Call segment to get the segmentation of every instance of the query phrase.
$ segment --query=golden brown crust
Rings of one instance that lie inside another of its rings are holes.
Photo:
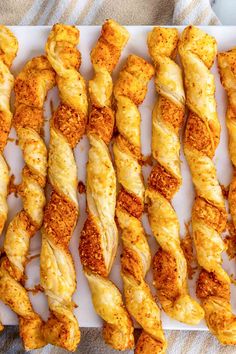
[[[226,237],[224,238],[224,242],[226,246],[226,251],[228,256],[230,260],[235,258],[236,256],[236,231],[233,223],[232,220],[227,223],[227,229],[228,233]]]
[[[172,199],[173,195],[177,192],[180,186],[180,181],[168,172],[164,167],[157,163],[153,168],[149,177],[148,182],[149,187],[161,193],[165,198],[169,200]]]
[[[0,153],[2,153],[4,149],[7,142],[7,139],[10,131],[11,125],[11,121],[7,119],[6,118],[6,114],[2,111],[0,111],[0,125],[1,129],[0,142]]]
[[[37,344],[34,345],[39,348],[45,345],[45,343],[43,339],[42,338],[42,332],[41,334],[42,328],[42,322],[41,318],[37,315],[36,314],[33,316],[28,318],[20,317],[19,320],[19,327],[20,335],[24,343],[26,350],[29,350],[32,346],[32,342],[38,343]]]
[[[161,96],[160,99],[160,107],[162,118],[165,123],[169,123],[175,131],[177,135],[183,123],[184,119],[184,112],[183,108],[178,106],[168,99],[164,98],[166,97]]]
[[[200,198],[196,198],[193,208],[192,213],[192,218],[196,218],[200,219],[210,227],[214,229],[219,233],[220,233],[224,231],[226,226],[227,216],[225,209],[222,209],[218,208],[211,204],[207,202],[207,200]]]
[[[127,60],[125,65],[118,79],[118,83],[114,89],[114,93],[116,97],[120,96],[124,96],[129,98],[136,106],[142,103],[146,95],[147,90],[146,86],[147,78],[152,77],[153,75],[153,67],[146,61],[144,59],[134,55],[130,55]]]
[[[47,327],[42,327],[42,330],[44,337],[48,337],[48,335],[47,331],[50,330],[50,340],[51,344],[55,345],[70,351],[75,351],[74,347],[73,340],[71,340],[71,329],[74,326],[72,322],[68,321],[68,318],[62,314],[61,316],[58,312],[51,312],[49,318],[47,322]]]
[[[18,215],[21,222],[24,228],[27,232],[29,236],[30,237],[31,237],[36,233],[38,228],[36,224],[35,225],[29,214],[24,210],[21,210]]]
[[[25,66],[23,71],[18,75],[16,79],[14,88],[15,94],[15,99],[17,103],[17,107],[24,103],[28,107],[42,108],[42,105],[44,100],[44,96],[43,94],[44,90],[47,90],[54,85],[55,79],[55,73],[53,72],[50,64],[45,56],[40,56],[34,58],[28,62]],[[41,87],[44,83],[45,87]],[[29,124],[32,123],[28,119]],[[24,124],[23,120],[21,124]],[[40,75],[38,74],[40,71]]]
[[[79,112],[64,103],[61,103],[54,114],[53,119],[53,123],[55,128],[59,130],[66,138],[72,148],[74,148],[80,140],[83,135],[85,131],[87,117],[84,115],[80,116],[82,112]]]
[[[185,30],[182,35],[181,40],[182,43],[187,46],[187,49],[197,56],[207,67],[209,69],[211,68],[214,62],[216,53],[217,46],[216,39],[213,37],[199,30],[197,27],[190,25]]]
[[[209,129],[209,126],[198,116],[194,113],[190,112],[187,123],[185,132],[184,143],[200,151],[211,158],[214,156],[215,149],[218,144],[219,136],[215,136],[215,144],[213,139],[213,142],[212,139],[212,133]]]
[[[124,340],[121,333],[116,326],[107,322],[105,322],[103,329],[103,337],[105,341],[108,345],[110,345],[116,350],[122,351],[124,347],[124,343],[123,345]],[[126,347],[129,348],[133,348],[134,344],[133,336],[132,335],[127,338],[128,340],[126,343]],[[133,329],[131,319],[129,322],[129,333],[133,333]]]
[[[135,354],[141,354],[160,353],[164,353],[163,348],[163,343],[152,338],[149,334],[144,331],[143,330],[138,340],[137,345],[135,349]]]
[[[108,72],[112,72],[118,61],[120,55],[120,51],[116,46],[111,43],[108,42],[105,37],[107,33],[107,32],[103,30],[101,36],[101,38],[99,39],[97,44],[93,51],[92,50],[91,57],[92,63],[95,65],[101,66],[101,65],[105,66],[108,71]],[[96,50],[96,56],[94,53]],[[95,58],[97,59],[92,59]]]
[[[17,193],[21,196],[23,197],[24,195],[24,188],[25,190],[24,182],[25,178],[26,180],[29,179],[34,180],[40,187],[44,188],[45,184],[45,176],[40,175],[36,175],[27,165],[23,167],[22,173],[22,177],[24,177],[22,182],[18,185],[15,188],[17,188]],[[14,189],[14,185],[13,188]]]
[[[205,312],[206,321],[210,330],[219,340],[223,344],[236,344],[236,318],[233,314],[230,304],[230,278],[223,268],[221,254],[226,249],[220,234],[226,229],[227,217],[222,190],[217,179],[215,167],[212,159],[219,141],[220,131],[220,125],[217,117],[215,97],[214,96],[215,90],[214,77],[209,71],[215,58],[216,52],[216,44],[215,39],[196,27],[190,26],[184,30],[180,43],[179,49],[185,73],[185,82],[187,97],[187,104],[190,111],[187,123],[184,144],[184,151],[189,164],[196,191],[196,197],[192,212],[192,227],[198,262],[202,268],[197,284],[197,296],[201,299]],[[200,84],[199,79],[200,74],[202,79]]]
[[[131,192],[126,191],[123,187],[119,192],[117,199],[117,207],[121,209],[123,209],[128,213],[135,217],[135,218],[139,218],[142,216],[143,210],[143,203],[141,199]]]
[[[107,145],[108,145],[112,137],[114,128],[114,113],[110,107],[101,107],[103,108],[93,106],[89,117],[89,124],[87,130],[89,135],[90,134],[99,136]]]
[[[212,272],[210,273],[206,271],[203,269],[200,274],[197,283],[196,295],[202,300],[206,300],[211,296],[221,297],[227,301],[228,303],[230,300],[230,288],[229,284],[227,284],[219,280],[216,275]]]
[[[31,128],[41,134],[41,130],[43,125],[43,114],[42,110],[37,108],[38,107],[27,106],[24,104],[20,104],[17,108],[17,110],[14,115],[13,123],[16,130],[20,128],[21,127],[31,127]]]
[[[178,275],[177,264],[174,256],[168,253],[161,249],[159,249],[155,255],[153,259],[153,274],[154,284],[158,292],[158,296],[160,300],[167,299],[173,302],[177,299],[180,295],[178,287]]]
[[[236,222],[236,171],[234,171],[233,177],[231,181],[229,190],[228,199],[229,203],[230,211],[234,225],[235,228]]]
[[[93,216],[89,214],[82,231],[80,237],[79,251],[82,264],[84,268],[89,268],[93,272],[105,277],[109,276],[105,265],[103,254],[103,251],[101,247],[101,235],[97,226],[96,221]]]
[[[24,285],[23,282],[24,282],[24,278],[21,273],[18,269],[18,268],[13,265],[6,256],[1,259],[2,269],[6,269],[9,275],[15,280],[19,282],[23,281],[22,282],[22,285]],[[6,294],[9,298],[9,303],[12,301],[13,304],[14,302],[11,297],[11,292],[9,291],[8,293],[6,290]]]
[[[44,216],[44,227],[46,232],[58,247],[67,248],[76,223],[78,216],[78,211],[75,205],[71,201],[67,200],[57,193],[58,192],[53,191],[51,195],[50,200],[45,209]]]
[[[110,73],[111,73],[117,64],[120,57],[121,51],[125,45],[127,41],[127,33],[125,29],[120,27],[118,23],[113,20],[108,20],[103,24],[101,34],[96,44],[91,53],[91,60],[93,65],[104,68]]]
[[[196,258],[193,251],[193,242],[191,233],[189,229],[189,223],[185,225],[186,227],[186,232],[185,236],[181,239],[181,247],[183,251],[187,264],[188,278],[191,279],[192,279],[197,269]]]
[[[0,25],[0,44],[1,42],[0,49],[0,59],[6,66],[10,67],[17,54],[18,48],[18,42],[16,38],[12,32],[6,27],[2,25]]]
[[[125,248],[121,256],[121,261],[122,271],[123,275],[126,275],[131,277],[135,280],[133,281],[142,282],[143,277],[142,266],[142,261],[138,253],[133,250],[129,248]]]
[[[127,151],[128,154],[132,155],[135,159],[139,161],[139,163],[143,163],[143,157],[140,151],[140,147],[133,144],[125,137],[120,134],[115,138],[115,140],[116,144],[120,146],[120,147],[123,151]]]
[[[66,69],[67,68],[73,67],[77,70],[81,69],[80,68],[81,62],[81,54],[74,45],[74,42],[78,42],[79,40],[79,34],[75,33],[76,32],[72,29],[68,28],[66,29],[67,33],[62,33],[64,32],[59,33],[61,29],[57,25],[58,37],[57,48],[57,52],[63,62],[63,63]],[[65,40],[65,34],[66,36],[70,36],[70,40],[66,41]]]

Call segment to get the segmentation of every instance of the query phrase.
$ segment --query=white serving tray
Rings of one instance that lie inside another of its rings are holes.
[[[73,298],[78,307],[74,311],[81,327],[100,327],[103,323],[94,311],[87,282],[82,272],[78,251],[79,235],[86,218],[85,207],[85,195],[79,195],[80,213],[79,221],[71,242],[70,249],[74,258],[77,276],[77,288]],[[51,27],[28,27],[11,27],[19,42],[19,51],[13,66],[13,73],[17,74],[28,60],[33,57],[44,53],[44,47]],[[225,123],[226,97],[220,82],[216,64],[213,70],[216,81],[216,97],[218,105],[218,113],[222,128],[221,140],[214,159],[217,167],[217,174],[221,184],[228,185],[231,179],[232,170],[227,147],[227,133]],[[185,158],[181,152],[183,184],[180,190],[174,198],[173,203],[178,215],[181,226],[181,236],[185,234],[185,222],[189,221],[194,197],[194,192],[190,174]],[[153,28],[150,26],[132,26],[128,28],[130,35],[129,41],[123,52],[118,65],[114,73],[114,81],[128,54],[133,53],[141,56],[150,61],[146,43],[147,33]],[[79,48],[82,54],[82,62],[81,71],[87,81],[93,77],[93,71],[90,60],[90,51],[96,42],[100,32],[100,27],[94,26],[79,26],[81,37]],[[154,86],[154,79],[149,84],[147,96],[140,108],[142,119],[142,150],[145,155],[149,155],[151,151],[151,114],[156,98],[156,94]],[[215,37],[218,43],[218,51],[225,51],[236,45],[236,27],[230,26],[228,27],[201,27],[207,32]],[[20,175],[23,164],[22,155],[18,146],[13,142],[9,141],[5,150],[5,155],[12,172],[16,177],[16,182],[20,182]],[[87,138],[84,138],[79,144],[75,151],[78,169],[78,179],[85,182],[85,176],[88,146]],[[195,326],[189,326],[170,319],[162,312],[163,329],[202,330],[207,329],[204,321]],[[31,301],[36,311],[46,320],[48,315],[48,308],[45,296],[41,293],[35,295],[30,294]],[[32,287],[39,282],[39,258],[35,258],[28,264],[26,272],[28,277],[27,286]],[[0,300],[0,319],[6,325],[17,324],[17,316],[6,306]],[[21,209],[21,200],[12,194],[8,197],[9,209],[9,215],[7,225],[17,211]],[[119,251],[110,277],[122,291],[122,284],[120,276],[120,251]],[[49,93],[45,108],[45,118],[48,122],[50,116],[50,100],[54,101],[54,108],[58,103],[58,95],[56,87]],[[40,232],[31,241],[30,255],[35,255],[40,253]],[[235,273],[235,261],[229,262],[225,254],[223,267],[231,274]],[[157,249],[157,243],[151,235],[148,239],[153,255]],[[236,313],[236,289],[232,285],[232,304]],[[145,215],[143,219],[147,234],[152,234]],[[195,297],[195,280],[190,282],[190,292]],[[47,122],[45,126],[47,144],[49,139],[49,127]],[[144,167],[144,174],[146,179],[151,167]],[[13,128],[9,137],[16,138]],[[151,284],[151,272],[149,272],[147,281]],[[179,27],[180,33],[184,27]],[[154,295],[156,290],[152,288]]]

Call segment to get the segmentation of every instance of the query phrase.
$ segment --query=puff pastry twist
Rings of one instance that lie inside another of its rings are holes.
[[[61,102],[53,116],[50,132],[49,163],[48,175],[52,190],[50,200],[45,210],[42,236],[41,265],[41,282],[48,299],[49,307],[51,311],[49,319],[43,327],[43,333],[46,341],[71,351],[75,351],[80,339],[80,333],[78,324],[73,312],[75,305],[71,299],[76,287],[76,277],[73,260],[69,250],[69,243],[76,225],[79,212],[77,196],[77,170],[73,150],[84,133],[87,119],[87,110],[88,106],[86,88],[84,79],[78,71],[81,63],[80,53],[76,47],[79,41],[79,31],[74,27],[56,23],[52,28],[46,44],[46,51],[47,57],[55,71]]]
[[[179,46],[179,50],[184,69],[187,100],[189,111],[184,140],[184,151],[189,164],[196,193],[192,214],[192,227],[198,262],[202,268],[197,285],[197,296],[201,299],[205,313],[206,321],[211,332],[216,335],[220,342],[224,344],[236,344],[236,319],[232,312],[230,304],[230,278],[223,268],[221,254],[226,249],[220,235],[226,226],[227,217],[221,188],[217,179],[215,166],[212,160],[220,137],[220,126],[216,111],[216,102],[214,97],[215,89],[214,77],[209,70],[213,64],[217,49],[215,39],[196,27],[189,26],[183,32]]]
[[[180,165],[180,147],[179,130],[183,124],[185,108],[185,97],[181,69],[174,61],[176,55],[178,42],[178,30],[174,28],[166,28],[156,27],[148,36],[148,46],[150,54],[154,62],[156,70],[156,89],[159,95],[153,112],[152,131],[152,154],[156,162],[152,170],[148,180],[148,187],[146,191],[146,198],[148,205],[148,215],[152,231],[160,247],[153,260],[154,282],[158,294],[158,298],[165,312],[171,317],[182,322],[190,324],[196,324],[204,317],[204,313],[200,305],[194,300],[189,295],[187,283],[187,264],[182,250],[180,245],[179,228],[179,222],[175,211],[171,204],[171,199],[181,186],[182,180]]]
[[[121,273],[124,285],[124,292],[127,308],[132,315],[142,327],[143,331],[137,344],[135,351],[137,353],[149,353],[153,350],[157,353],[165,353],[166,343],[162,329],[159,309],[144,278],[150,266],[151,254],[141,220],[144,207],[144,184],[142,174],[141,159],[140,122],[141,118],[137,106],[142,103],[146,95],[148,82],[152,78],[154,71],[153,66],[143,59],[134,55],[130,55],[124,67],[121,71],[114,87],[114,94],[116,101],[116,123],[118,131],[118,135],[114,142],[113,148],[118,180],[121,186],[117,200],[116,212],[117,220],[122,232],[123,250],[121,261],[122,269]]]
[[[231,50],[218,54],[218,64],[221,80],[223,86],[226,91],[228,98],[228,106],[226,116],[226,122],[228,130],[229,138],[229,150],[230,156],[234,169],[234,171],[229,191],[229,198],[228,196],[230,211],[231,215],[234,226],[236,229],[236,47]]]
[[[80,258],[91,290],[93,303],[96,311],[104,320],[103,336],[105,341],[117,350],[132,348],[134,343],[132,323],[128,313],[123,304],[122,297],[119,290],[108,278],[116,254],[118,243],[118,233],[114,219],[115,215],[116,193],[116,178],[109,151],[108,146],[113,134],[114,122],[114,113],[111,107],[111,99],[113,86],[111,74],[119,59],[121,52],[129,37],[127,30],[111,19],[104,23],[100,37],[91,54],[91,58],[95,73],[94,77],[89,83],[89,90],[92,107],[89,120],[88,135],[90,146],[87,169],[87,208],[88,216],[81,234],[80,245]]]
[[[0,236],[6,221],[8,210],[7,201],[9,178],[9,171],[8,166],[3,155],[3,151],[7,143],[7,139],[10,131],[12,118],[12,114],[10,110],[10,97],[14,84],[14,78],[9,69],[10,68],[18,50],[18,44],[17,40],[10,30],[4,26],[0,26],[0,95]]]
[[[10,30],[4,26],[0,26],[0,235],[1,235],[7,218],[8,210],[7,200],[9,180],[10,180],[9,169],[6,161],[3,155],[4,149],[7,143],[7,139],[10,131],[12,118],[12,114],[10,108],[10,97],[14,84],[14,78],[9,69],[10,68],[18,50],[18,44],[17,40]],[[0,322],[0,332],[4,327]]]
[[[29,249],[30,239],[40,228],[43,220],[43,211],[45,204],[44,188],[46,183],[47,165],[47,150],[43,140],[40,134],[43,124],[43,106],[48,90],[54,86],[55,82],[55,74],[46,58],[42,56],[34,58],[27,63],[16,79],[14,88],[15,92],[15,112],[13,122],[15,128],[19,139],[19,144],[22,150],[25,163],[22,174],[22,181],[17,190],[22,198],[23,208],[13,219],[10,223],[7,230],[4,243],[4,251],[6,256],[1,259],[0,276],[0,298],[16,312],[19,317],[20,331],[25,348],[30,349],[38,348],[46,344],[41,335],[42,320],[33,310],[27,293],[23,286],[24,282],[24,271],[27,259],[27,254]]]

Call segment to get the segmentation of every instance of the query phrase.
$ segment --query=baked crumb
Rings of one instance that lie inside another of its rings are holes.
[[[232,284],[236,285],[236,280],[234,275],[233,274],[229,274],[231,275],[229,276]]]
[[[229,191],[229,186],[226,186],[222,184],[220,184],[221,189],[222,191],[223,197],[227,200],[228,199]]]
[[[39,284],[36,285],[32,288],[26,288],[27,291],[33,293],[31,294],[35,295],[40,292],[43,292],[44,291],[43,287]]]
[[[30,263],[32,260],[37,258],[40,257],[40,254],[35,254],[37,255],[29,256],[27,257],[26,264]]]
[[[142,163],[143,166],[151,166],[152,168],[153,164],[153,159],[151,154],[147,156],[143,156]]]
[[[49,105],[50,103],[50,111],[52,117],[55,111],[54,104],[53,105],[53,100],[50,100]]]
[[[148,214],[148,203],[144,203],[144,207],[143,212],[144,214]]]
[[[79,181],[78,184],[78,190],[79,194],[87,193],[86,192],[86,187],[82,181]]]
[[[10,181],[8,187],[8,195],[11,195],[9,194],[14,193],[14,196],[17,197],[18,197],[17,192],[18,194],[18,186],[19,185],[15,184],[15,175],[12,174],[10,177]]]
[[[9,142],[13,142],[13,144],[16,140],[17,139],[8,137],[7,140]]]

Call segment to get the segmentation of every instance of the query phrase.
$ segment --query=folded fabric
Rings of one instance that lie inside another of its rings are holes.
[[[152,24],[158,25],[175,24],[221,24],[213,11],[209,0],[131,0],[127,1],[121,0],[34,0],[24,0],[24,7],[21,0],[0,0],[0,23],[10,25],[50,25],[56,22],[62,22],[70,24],[81,24],[88,25],[93,24],[100,25],[107,18],[114,18],[120,23],[129,25]]]
[[[219,20],[213,11],[209,0],[175,0],[175,3],[173,17],[173,24],[178,25],[192,24],[199,25],[219,25],[220,21]]]

